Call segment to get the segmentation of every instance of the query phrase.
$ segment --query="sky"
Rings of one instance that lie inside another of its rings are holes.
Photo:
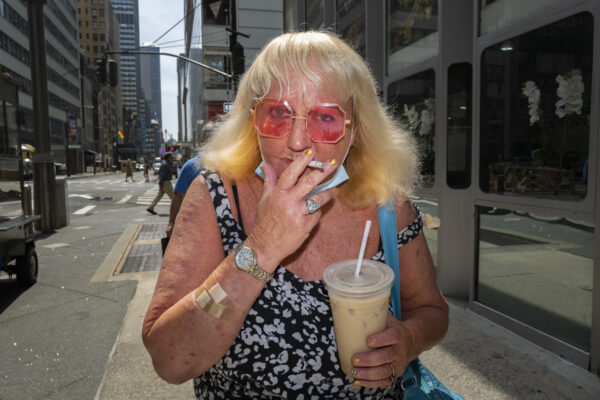
[[[148,42],[152,43],[183,18],[183,1],[163,0],[139,0],[140,45]],[[166,128],[168,134],[165,140],[169,139],[171,135],[176,141],[178,130],[177,105],[177,59],[169,56],[160,56],[161,78],[162,123],[163,133]],[[184,51],[184,21],[181,22],[155,44],[161,48],[160,52],[179,54]]]

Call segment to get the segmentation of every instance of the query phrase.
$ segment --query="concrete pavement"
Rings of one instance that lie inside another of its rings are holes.
[[[451,310],[449,332],[442,343],[421,356],[422,361],[451,389],[463,395],[465,399],[515,400],[530,399],[558,399],[581,400],[600,399],[600,378],[527,341],[505,329],[467,309],[467,303],[454,299],[449,299]],[[126,251],[121,246],[109,254],[95,275],[96,279],[121,280],[137,279],[137,289],[130,303],[120,332],[105,370],[105,374],[95,400],[107,400],[148,398],[161,399],[190,399],[194,397],[191,381],[180,385],[170,385],[164,382],[154,373],[150,359],[141,341],[141,326],[146,309],[151,298],[158,275],[158,271],[113,275],[111,270]],[[135,235],[135,229],[129,229],[122,235]],[[127,242],[127,238],[122,238],[118,243]]]

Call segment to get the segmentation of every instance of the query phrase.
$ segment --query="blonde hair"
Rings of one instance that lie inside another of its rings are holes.
[[[356,137],[344,164],[350,179],[339,187],[339,197],[344,203],[358,209],[373,203],[384,204],[394,197],[403,198],[411,194],[419,178],[417,148],[412,136],[393,119],[378,97],[376,84],[368,67],[361,56],[334,34],[328,32],[310,31],[306,32],[284,34],[274,39],[264,47],[241,80],[233,108],[218,125],[202,149],[204,166],[234,180],[245,178],[252,174],[262,160],[250,111],[257,99],[265,97],[274,82],[281,88],[286,87],[287,77],[290,71],[309,80],[317,86],[325,77],[339,89],[341,98],[351,100],[353,112],[352,119]],[[315,72],[314,65],[318,65],[319,74]]]

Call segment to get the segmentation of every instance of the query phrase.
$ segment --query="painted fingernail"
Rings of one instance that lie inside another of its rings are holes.
[[[375,343],[373,339],[372,338],[368,338],[367,340],[367,344],[370,346],[373,346]]]
[[[332,165],[336,165],[337,163],[336,159],[334,158],[330,160],[329,159],[329,164]]]
[[[356,369],[352,369],[351,372],[352,376],[356,376],[358,372]]]
[[[309,148],[304,151],[306,152],[304,152],[307,157],[309,157],[313,155],[313,153],[312,149]]]
[[[359,361],[358,357],[354,357],[352,361],[353,365],[357,366],[359,362]]]
[[[359,380],[355,380],[353,383],[354,386],[361,386],[361,382]]]

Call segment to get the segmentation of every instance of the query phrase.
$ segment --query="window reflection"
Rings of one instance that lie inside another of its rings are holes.
[[[390,73],[438,55],[439,41],[437,22],[438,14],[438,0],[388,0],[388,69]]]
[[[455,190],[469,187],[471,182],[471,157],[472,93],[471,87],[472,83],[472,66],[468,63],[458,63],[450,66],[448,70],[448,93],[447,116],[447,185]]]
[[[594,243],[594,227],[588,223],[560,217],[549,217],[519,211],[480,207],[478,211],[479,219],[479,250],[477,290],[476,299],[480,302],[540,330],[562,339],[589,352],[591,329]]]
[[[562,0],[530,0],[526,1],[518,0],[479,0],[480,6],[480,36],[495,31],[504,26],[512,24],[556,3]]]
[[[587,170],[589,146],[593,21],[591,14],[582,13],[487,48],[482,54],[481,89],[481,113],[480,186],[483,191],[508,195],[552,196],[559,199],[576,200],[585,197],[587,190]]]
[[[337,0],[337,16],[338,30],[342,37],[360,54],[365,58],[365,7],[364,0]]]
[[[307,0],[306,5],[307,30],[315,30],[324,28],[325,24],[324,17],[324,9],[325,7],[324,0]]]
[[[435,181],[435,100],[435,71],[430,69],[392,83],[388,87],[388,104],[394,113],[396,118],[403,122],[405,127],[416,137],[419,147],[421,158],[421,170],[424,186],[431,187]]]

